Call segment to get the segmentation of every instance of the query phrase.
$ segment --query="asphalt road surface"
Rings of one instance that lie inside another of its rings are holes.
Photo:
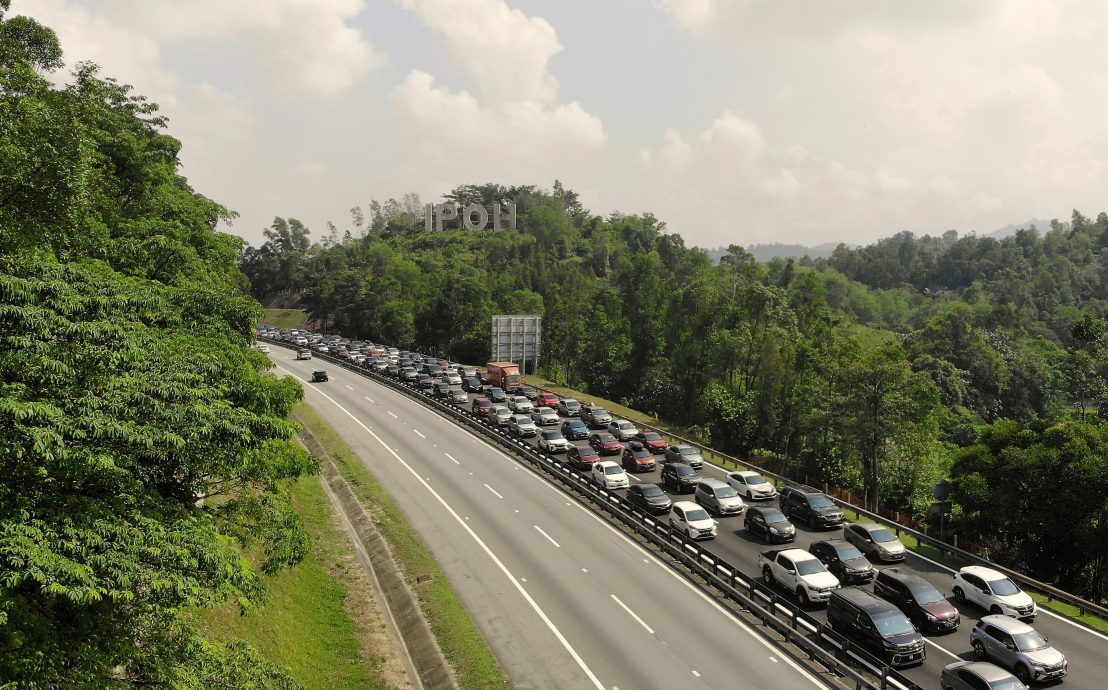
[[[517,688],[788,688],[825,687],[825,683],[801,668],[780,649],[725,612],[721,607],[615,528],[506,455],[402,393],[334,365],[328,366],[329,383],[306,383],[320,362],[294,360],[293,351],[275,346],[271,355],[279,370],[305,381],[306,399],[338,431],[396,501],[435,556]]]

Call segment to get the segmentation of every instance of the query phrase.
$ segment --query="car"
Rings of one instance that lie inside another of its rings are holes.
[[[469,398],[468,393],[458,388],[451,388],[449,394],[449,400],[452,404],[463,405],[468,402]]]
[[[463,389],[473,393],[482,392],[483,388],[478,378],[474,377],[465,379],[463,383]]]
[[[619,455],[622,451],[622,447],[615,437],[606,432],[594,432],[589,437],[589,445],[602,455]]]
[[[626,494],[626,499],[630,504],[653,514],[667,514],[673,502],[658,484],[648,483],[630,485]]]
[[[662,484],[678,493],[690,493],[695,491],[696,484],[700,481],[701,477],[691,466],[681,463],[671,463],[663,466],[660,479]]]
[[[317,370],[312,372],[312,382],[325,382],[329,381],[328,373],[324,370]]]
[[[775,583],[788,591],[796,594],[802,606],[808,606],[814,603],[827,602],[835,590],[839,589],[841,585],[837,578],[827,570],[823,563],[807,551],[800,548],[769,549],[760,552],[757,561],[764,583],[771,588]]]
[[[551,454],[568,452],[569,444],[560,431],[543,429],[539,433],[538,445],[540,449]]]
[[[491,426],[498,427],[506,427],[511,421],[513,416],[510,409],[506,406],[502,405],[495,405],[485,413]]]
[[[1005,575],[993,569],[982,566],[964,566],[953,577],[952,590],[957,603],[972,602],[993,614],[1006,615],[1029,622],[1034,620],[1037,610],[1034,600],[1022,590],[1015,582]]]
[[[606,427],[608,423],[612,421],[611,415],[603,408],[595,405],[590,404],[588,405],[582,405],[580,409],[580,418],[592,429]]]
[[[632,443],[623,451],[622,464],[625,469],[630,472],[650,472],[657,468],[653,455],[640,444],[636,443]]]
[[[941,690],[1027,690],[1027,686],[1010,673],[990,663],[965,661],[958,661],[944,667],[940,679]]]
[[[592,448],[588,446],[583,446],[571,445],[568,450],[567,455],[567,463],[576,470],[587,472],[591,471],[592,466],[599,461],[600,457],[598,453]]]
[[[979,620],[970,634],[971,645],[978,660],[989,661],[1013,673],[1020,682],[1027,684],[1054,681],[1064,678],[1068,672],[1068,663],[1064,655],[1049,644],[1048,640],[1026,623],[1001,615],[987,615]]]
[[[619,441],[624,442],[632,440],[639,431],[631,421],[615,419],[608,423],[607,428],[608,432],[615,436]]]
[[[560,419],[555,410],[549,407],[542,406],[535,409],[531,414],[533,421],[539,426],[556,425],[559,423]]]
[[[575,399],[569,398],[562,398],[557,405],[557,410],[560,416],[575,417],[580,416],[581,408],[580,402]]]
[[[676,501],[671,505],[669,513],[669,523],[672,529],[683,534],[690,540],[711,539],[716,537],[718,529],[718,523],[710,517],[706,510],[696,503],[689,501]]]
[[[587,439],[589,435],[588,427],[579,419],[572,418],[563,422],[561,426],[561,430],[564,436],[569,440],[580,440]]]
[[[476,415],[486,415],[487,413],[493,406],[492,402],[483,397],[474,397],[471,402],[471,412]]]
[[[521,385],[516,388],[515,393],[523,396],[533,403],[535,402],[539,394],[539,390],[527,385]]]
[[[703,506],[712,513],[719,516],[741,515],[744,509],[744,504],[735,489],[725,482],[712,478],[704,478],[698,482],[694,494],[694,501]]]
[[[800,485],[785,486],[779,493],[779,503],[782,511],[791,519],[797,519],[805,521],[812,528],[835,528],[843,525],[845,518],[843,511],[826,495],[811,487]]]
[[[860,644],[895,668],[924,663],[926,657],[926,646],[923,638],[904,614],[897,607],[867,591],[857,587],[847,587],[832,591],[828,602],[827,615],[828,624],[838,633]]]
[[[431,389],[435,397],[445,399],[449,397],[451,389],[448,383],[443,382],[438,383],[432,383]],[[419,384],[421,388],[425,388],[421,380]]]
[[[764,542],[768,543],[777,542],[793,542],[797,536],[795,528],[785,515],[778,508],[767,506],[751,506],[747,509],[744,521],[744,527],[747,533],[760,535]]]
[[[643,446],[653,454],[664,453],[667,446],[666,442],[659,432],[649,430],[647,431],[641,431],[635,435],[634,440],[643,444]]]
[[[265,353],[270,353],[270,349],[268,345],[264,343],[262,343],[257,346],[260,352]]]
[[[727,473],[727,482],[749,501],[760,500],[768,500],[777,497],[777,491],[773,484],[769,483],[760,473],[752,471],[737,471]]]
[[[519,438],[536,436],[538,432],[537,427],[528,415],[522,414],[517,414],[512,416],[511,421],[508,425],[509,432]]]
[[[509,398],[507,403],[509,408],[514,412],[518,414],[528,414],[533,411],[534,407],[530,400],[520,394]]]
[[[400,377],[401,368],[395,364],[391,364],[386,367],[385,372],[387,376],[398,378]]]
[[[545,407],[549,407],[556,410],[559,403],[559,397],[557,394],[547,391],[541,391],[538,395],[534,402],[536,406]]]
[[[504,390],[496,386],[492,386],[487,391],[487,395],[490,401],[494,403],[507,403],[507,395]]]
[[[478,370],[477,367],[469,365],[462,365],[455,368],[463,378],[470,379],[475,379],[479,381],[477,374]]]
[[[906,556],[906,549],[896,536],[885,527],[875,523],[866,522],[849,524],[844,527],[844,538],[852,543],[868,556],[876,560],[887,562],[894,562],[903,561]]]
[[[463,382],[461,375],[455,371],[451,371],[447,370],[445,374],[446,380],[450,385],[461,386]]]
[[[310,350],[306,348],[301,348],[297,350],[295,360],[312,360],[312,354]]]
[[[918,628],[931,632],[950,632],[956,630],[960,623],[960,616],[958,611],[937,588],[925,579],[896,567],[881,569],[874,581],[874,593],[899,607]]]
[[[808,550],[822,562],[843,584],[864,584],[873,580],[877,571],[870,562],[853,544],[841,539],[829,539],[812,542]]]
[[[665,450],[663,458],[663,463],[682,463],[690,466],[696,469],[701,469],[705,463],[699,451],[690,445],[687,444],[669,445]]]
[[[613,461],[600,461],[593,464],[590,475],[592,479],[606,489],[613,490],[611,489],[627,488],[630,482],[627,474],[619,464]]]
[[[415,368],[409,366],[400,370],[399,375],[400,380],[404,382],[412,382],[416,381],[419,374]]]

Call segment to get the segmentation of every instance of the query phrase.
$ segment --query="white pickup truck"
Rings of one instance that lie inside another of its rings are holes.
[[[765,583],[771,587],[774,581],[784,588],[796,593],[802,605],[808,605],[814,602],[826,602],[830,597],[832,591],[840,587],[840,583],[815,556],[803,549],[795,548],[762,551],[759,556],[758,563]]]

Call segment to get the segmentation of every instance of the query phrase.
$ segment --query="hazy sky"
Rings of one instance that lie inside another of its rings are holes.
[[[1102,0],[904,0],[302,0],[14,0],[12,12],[32,15],[57,30],[69,63],[89,59],[160,104],[182,146],[183,171],[197,190],[242,214],[230,230],[256,243],[275,215],[299,217],[319,236],[328,220],[349,227],[349,208],[415,191],[430,201],[459,184],[490,182],[550,186],[557,177],[595,213],[652,211],[691,244],[708,247],[732,243],[868,241],[897,232],[989,231],[1010,223],[1105,210],[1108,175],[1108,4]]]

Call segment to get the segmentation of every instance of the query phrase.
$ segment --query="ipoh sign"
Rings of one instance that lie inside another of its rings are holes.
[[[463,207],[454,203],[427,204],[424,209],[425,231],[444,231],[444,222],[461,220],[462,226],[468,230],[503,229],[516,230],[517,216],[515,203],[507,203],[504,210],[499,203],[493,206],[491,214],[485,206],[477,204],[470,204]],[[506,219],[507,225],[503,225]]]

